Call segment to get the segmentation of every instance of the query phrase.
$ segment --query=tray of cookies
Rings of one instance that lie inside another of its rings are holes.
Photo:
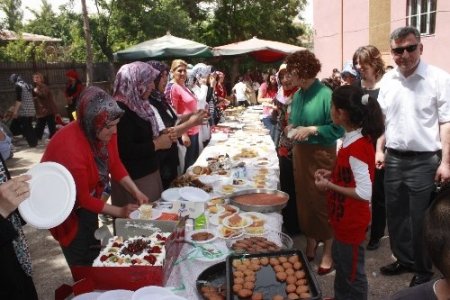
[[[285,250],[277,252],[250,254],[236,254],[228,256],[226,262],[227,290],[227,300],[249,299],[321,299],[321,292],[317,281],[303,252],[299,250]]]

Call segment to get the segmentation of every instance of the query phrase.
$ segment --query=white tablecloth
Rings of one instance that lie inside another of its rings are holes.
[[[254,176],[261,167],[259,163],[263,157],[269,163],[263,166],[269,170],[266,188],[277,189],[279,185],[279,167],[275,147],[268,133],[258,133],[258,130],[250,131],[238,130],[228,135],[221,132],[213,133],[210,143],[203,151],[194,165],[207,166],[207,158],[228,154],[232,158],[236,155],[242,152],[244,148],[256,150],[259,156],[253,158],[243,158],[246,168],[246,179],[251,186]],[[189,244],[185,244],[182,249],[178,260],[177,260],[166,285],[179,295],[188,299],[201,299],[196,290],[196,280],[202,271],[215,264],[225,260],[225,255],[221,258],[214,261],[204,261],[205,259],[200,248],[195,248]],[[275,241],[279,237],[274,233],[281,230],[282,222],[282,216],[278,213],[270,213],[266,215],[266,228],[270,228],[267,238]],[[235,124],[245,129],[245,123],[249,126],[256,127],[260,125],[258,111],[247,110],[247,113],[239,118],[241,122]],[[218,238],[211,244],[225,254],[230,253],[225,240]],[[220,186],[229,183],[227,178],[213,185],[214,188],[213,195],[220,195]],[[215,226],[209,225],[213,230]]]

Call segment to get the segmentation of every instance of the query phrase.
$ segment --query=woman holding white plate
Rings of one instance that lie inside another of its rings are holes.
[[[0,273],[0,299],[38,299],[35,287],[32,278],[32,273],[31,260],[24,234],[22,228],[23,221],[17,210],[20,203],[29,197],[29,184],[26,182],[32,178],[28,175],[24,175],[11,179],[7,168],[0,154],[0,262],[2,270]]]
[[[94,233],[98,226],[98,212],[116,217],[127,218],[131,212],[138,208],[138,204],[129,204],[122,207],[107,204],[101,198],[104,188],[109,185],[110,177],[121,184],[136,200],[140,204],[148,202],[148,197],[141,192],[129,176],[119,157],[117,142],[117,125],[123,112],[111,96],[98,87],[88,87],[82,92],[77,109],[78,120],[64,127],[56,133],[49,143],[41,161],[54,161],[66,167],[73,176],[76,187],[76,202],[73,210],[67,219],[60,225],[50,230],[55,239],[59,241],[64,255],[69,265],[92,265],[93,260],[98,256],[100,249],[99,241],[95,239]]]

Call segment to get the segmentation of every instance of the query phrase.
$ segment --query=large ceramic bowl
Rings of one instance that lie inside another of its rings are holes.
[[[264,213],[275,212],[279,212],[286,206],[290,196],[286,193],[278,190],[270,189],[247,189],[245,190],[237,191],[229,196],[230,204],[234,205],[238,207],[244,211],[251,211]]]

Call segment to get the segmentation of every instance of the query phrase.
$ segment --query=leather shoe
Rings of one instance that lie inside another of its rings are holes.
[[[390,264],[382,267],[380,269],[381,274],[388,276],[400,275],[401,274],[408,272],[412,272],[413,270],[409,267],[403,265],[397,261],[395,262]]]
[[[319,266],[317,273],[318,275],[322,276],[330,273],[334,270],[334,266],[332,265],[328,268],[324,268]]]
[[[366,247],[366,249],[370,251],[378,249],[380,246],[380,241],[379,239],[375,240],[370,239]]]
[[[409,287],[413,287],[427,282],[431,280],[433,276],[433,274],[422,275],[420,274],[415,274],[412,279],[410,283]]]

